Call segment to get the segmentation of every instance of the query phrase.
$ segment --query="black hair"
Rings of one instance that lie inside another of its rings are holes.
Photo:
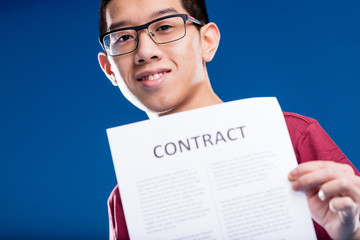
[[[187,11],[190,16],[205,23],[205,24],[209,23],[209,19],[207,11],[206,6],[205,0],[181,0],[182,5],[185,10]],[[99,29],[100,35],[104,34],[107,30],[106,15],[106,8],[109,3],[112,0],[101,0],[99,10]]]

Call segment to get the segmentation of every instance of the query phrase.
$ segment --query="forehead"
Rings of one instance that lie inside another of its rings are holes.
[[[174,13],[187,13],[185,9],[183,8],[181,0],[113,0],[106,6],[106,18],[107,26],[108,30],[112,30],[119,27],[128,26],[140,25],[152,20],[158,17],[169,14]]]

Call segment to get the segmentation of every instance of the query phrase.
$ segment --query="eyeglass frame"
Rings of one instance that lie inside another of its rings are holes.
[[[137,26],[127,27],[114,30],[103,34],[98,37],[100,44],[105,52],[111,56],[119,56],[123,55],[128,54],[135,51],[138,47],[139,40],[138,37],[138,33],[140,30],[147,29],[147,31],[153,41],[158,44],[165,44],[177,41],[185,37],[186,35],[186,21],[188,21],[192,22],[201,26],[205,25],[205,23],[190,16],[186,14],[174,14],[162,17],[153,20],[147,23]],[[148,27],[155,22],[163,20],[168,18],[172,18],[173,17],[180,17],[182,18],[184,22],[185,32],[183,36],[177,39],[162,43],[158,43],[153,37],[151,32],[150,32]],[[110,55],[107,51],[104,44],[104,39],[106,36],[116,32],[124,31],[125,30],[135,30],[136,32],[136,45],[135,49],[129,52],[124,53],[115,55]]]

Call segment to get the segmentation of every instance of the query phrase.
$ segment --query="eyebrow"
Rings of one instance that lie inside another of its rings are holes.
[[[169,13],[178,13],[178,11],[171,7],[163,9],[162,9],[155,12],[150,15],[150,19],[153,19]],[[112,30],[113,29],[117,29],[122,27],[131,25],[131,22],[127,20],[123,20],[123,21],[116,22],[111,24],[108,29],[108,31]]]

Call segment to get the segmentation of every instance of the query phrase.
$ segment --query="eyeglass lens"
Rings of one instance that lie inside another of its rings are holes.
[[[179,16],[164,19],[151,23],[148,27],[148,31],[151,37],[156,43],[161,44],[172,42],[180,39],[184,37],[186,32],[183,18]],[[128,53],[134,51],[137,47],[137,43],[138,39],[136,30],[131,29],[114,32],[104,37],[104,44],[106,49],[110,55],[119,55]]]

